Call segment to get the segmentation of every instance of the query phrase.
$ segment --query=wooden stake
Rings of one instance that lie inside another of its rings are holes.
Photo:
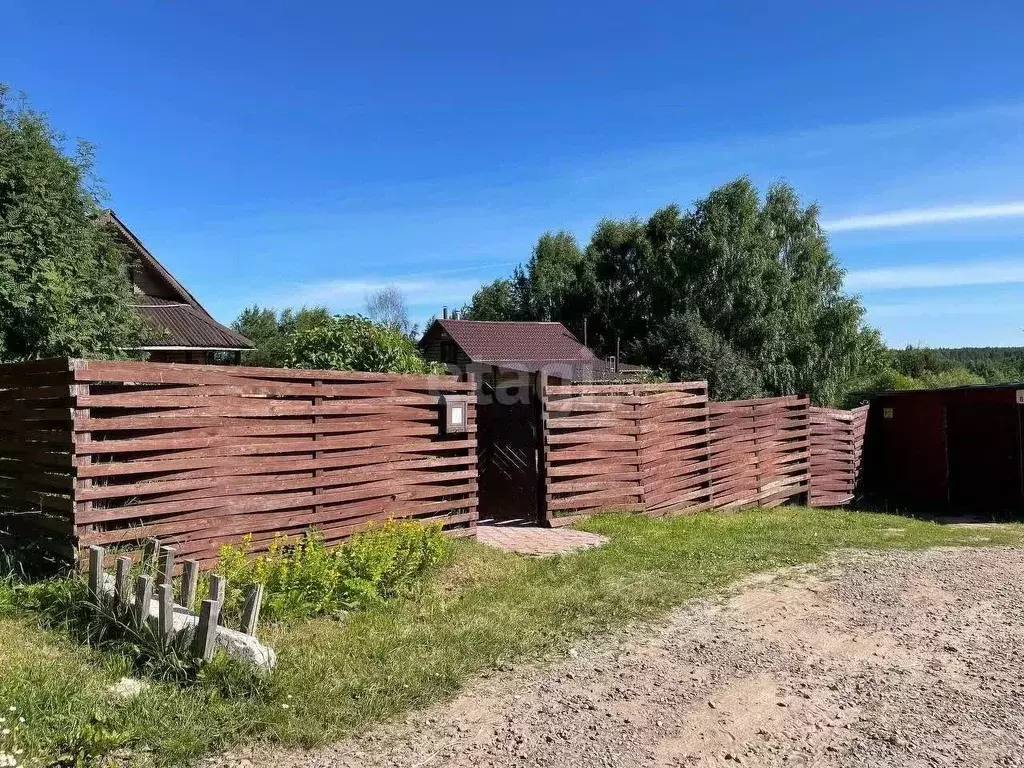
[[[173,609],[174,605],[173,598],[173,586],[169,583],[163,583],[158,586],[158,601],[159,605],[158,626],[159,631],[162,636],[169,637],[173,632]]]
[[[102,595],[102,591],[104,576],[103,564],[104,552],[104,547],[93,545],[89,549],[89,590],[94,599],[99,600]]]
[[[139,627],[143,627],[148,619],[152,592],[153,580],[151,576],[143,574],[136,579],[135,596],[134,617]]]
[[[262,584],[254,584],[250,588],[247,594],[242,614],[241,627],[241,632],[255,637],[263,598],[264,588]]]
[[[157,580],[159,584],[171,584],[173,580],[173,574],[175,550],[170,547],[161,546],[158,552],[158,563]]]
[[[192,644],[193,654],[205,661],[212,659],[215,643],[216,630],[220,612],[220,604],[214,600],[208,599],[203,601],[199,614],[199,618]]]
[[[219,620],[223,621],[223,608],[226,596],[226,579],[218,574],[210,574],[209,579],[209,598],[215,600],[219,606]]]
[[[145,543],[142,547],[142,572],[146,572],[156,569],[157,556],[160,551],[160,539],[146,539]]]
[[[119,606],[129,602],[129,583],[132,561],[129,556],[121,556],[117,558],[116,565],[114,592],[115,603]]]
[[[185,560],[183,566],[180,604],[187,610],[191,611],[193,607],[198,589],[199,565],[197,561],[193,560]]]

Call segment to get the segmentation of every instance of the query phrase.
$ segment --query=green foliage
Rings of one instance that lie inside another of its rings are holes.
[[[739,578],[769,569],[817,561],[834,551],[851,548],[896,549],[936,546],[1021,546],[1020,525],[995,525],[979,536],[977,530],[867,512],[786,507],[655,519],[634,515],[606,515],[584,522],[583,528],[609,537],[604,547],[563,556],[528,559],[470,541],[454,541],[455,561],[429,579],[409,598],[388,601],[349,615],[342,623],[328,618],[267,625],[263,639],[278,651],[278,699],[213,697],[205,687],[156,684],[132,700],[120,701],[107,690],[123,673],[97,663],[96,654],[21,617],[0,617],[0,705],[16,705],[27,721],[21,739],[27,755],[52,758],[58,745],[101,710],[110,716],[106,728],[139,736],[133,748],[141,766],[195,765],[206,755],[257,741],[308,747],[337,741],[402,713],[448,700],[470,681],[500,665],[547,658],[597,634],[651,620],[692,598],[715,595]]]
[[[508,279],[499,279],[484,285],[474,293],[470,303],[464,306],[460,316],[466,319],[485,321],[506,321],[520,318],[523,301],[517,293],[515,283]],[[427,329],[433,324],[428,322]]]
[[[204,685],[211,691],[226,697],[238,696],[273,698],[273,676],[248,663],[220,654],[207,664],[193,654],[191,648],[192,635],[188,632],[172,633],[169,637],[160,633],[155,622],[148,620],[141,624],[136,620],[132,607],[105,597],[97,600],[80,578],[70,577],[49,579],[19,586],[15,593],[17,606],[22,612],[37,616],[41,626],[65,632],[77,642],[84,643],[111,658],[119,660],[125,669],[155,681],[185,686]]]
[[[107,717],[97,711],[89,721],[74,728],[59,746],[60,757],[49,768],[104,768],[118,764],[112,754],[134,742],[138,738],[133,732],[120,730],[110,725]]]
[[[883,368],[850,383],[844,404],[849,407],[865,402],[867,393],[874,392],[957,387],[984,384],[997,384],[1024,381],[1024,350],[1017,348],[973,348],[945,349],[908,346],[904,349],[887,351]]]
[[[425,573],[451,555],[450,543],[438,526],[424,526],[414,522],[389,521],[382,526],[370,528],[330,550],[316,532],[292,541],[285,537],[275,538],[267,552],[256,557],[250,557],[248,538],[241,545],[221,547],[218,569],[228,582],[225,611],[229,616],[240,614],[247,590],[254,583],[264,583],[264,616],[272,620],[285,620],[364,608],[410,592]]]
[[[64,152],[64,139],[49,126],[44,116],[24,106],[13,107],[6,87],[0,85],[0,360],[9,361],[59,356],[116,356],[141,343],[148,331],[132,304],[132,294],[125,259],[112,237],[96,223],[101,211],[99,193],[92,175],[93,151],[83,142],[72,156]]]
[[[413,374],[442,373],[446,370],[442,365],[425,361],[412,340],[396,328],[376,323],[357,314],[331,317],[311,327],[298,329],[288,337],[287,367],[298,368],[387,372]]]
[[[290,336],[295,332],[317,327],[331,321],[331,315],[325,307],[303,307],[297,310],[285,309],[279,314],[273,308],[264,308],[254,304],[244,310],[232,324],[232,328],[254,342],[256,348],[243,353],[243,363],[247,365],[270,367],[286,367],[288,362],[288,345]]]
[[[467,317],[494,320],[558,320],[579,336],[587,319],[588,341],[600,354],[610,354],[620,345],[624,358],[659,370],[672,379],[707,379],[715,398],[806,393],[819,403],[838,403],[852,378],[877,372],[884,352],[878,333],[864,324],[864,310],[858,299],[843,294],[843,274],[819,225],[817,206],[802,206],[794,190],[783,183],[771,187],[763,199],[748,179],[742,178],[712,191],[687,212],[672,204],[645,219],[602,220],[583,250],[569,233],[543,234],[524,268],[517,268],[512,277],[480,288],[467,308]]]

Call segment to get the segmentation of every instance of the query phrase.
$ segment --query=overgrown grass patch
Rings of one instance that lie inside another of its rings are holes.
[[[344,621],[321,617],[268,627],[261,637],[279,652],[277,701],[227,700],[200,690],[156,683],[135,699],[121,700],[106,690],[126,672],[106,658],[35,627],[31,617],[8,611],[0,616],[0,707],[15,706],[25,712],[33,755],[45,756],[68,730],[89,722],[96,712],[105,712],[109,727],[132,732],[136,758],[169,765],[243,741],[259,739],[302,745],[333,741],[367,724],[451,696],[473,675],[507,664],[562,652],[572,643],[627,623],[652,619],[692,597],[714,593],[736,579],[753,572],[816,561],[839,547],[916,548],[935,546],[1020,545],[1023,533],[1018,525],[973,530],[878,514],[786,508],[655,520],[613,514],[588,520],[581,527],[610,537],[608,546],[563,557],[532,559],[503,553],[473,542],[457,542],[454,561],[410,595],[349,614]]]

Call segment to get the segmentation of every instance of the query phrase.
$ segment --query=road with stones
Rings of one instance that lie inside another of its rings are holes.
[[[498,674],[478,682],[455,700],[338,745],[313,751],[278,750],[223,756],[219,765],[314,767],[579,766],[1024,766],[1024,550],[1000,548],[842,554],[823,566],[751,579],[727,600],[692,603],[656,627],[638,627],[591,647],[581,647],[556,665]]]

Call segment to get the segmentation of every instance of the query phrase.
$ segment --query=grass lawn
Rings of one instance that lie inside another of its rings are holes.
[[[279,696],[275,701],[224,701],[201,690],[155,684],[135,699],[121,700],[106,691],[124,672],[115,663],[35,627],[31,618],[4,611],[5,596],[0,588],[0,714],[12,705],[25,720],[23,746],[28,754],[51,755],[63,736],[102,711],[111,726],[137,734],[134,750],[139,761],[173,765],[245,740],[276,740],[295,745],[313,745],[338,739],[365,725],[452,695],[475,674],[496,666],[564,651],[574,641],[637,620],[653,619],[692,597],[711,593],[751,572],[816,561],[837,548],[917,548],[933,546],[1018,545],[1024,541],[1024,527],[1012,525],[979,531],[878,514],[784,508],[655,520],[637,516],[609,515],[591,519],[580,527],[610,537],[607,547],[562,557],[531,559],[502,553],[472,542],[459,542],[456,562],[427,583],[419,596],[351,616],[348,621],[312,620],[266,629],[262,637],[279,651]]]

